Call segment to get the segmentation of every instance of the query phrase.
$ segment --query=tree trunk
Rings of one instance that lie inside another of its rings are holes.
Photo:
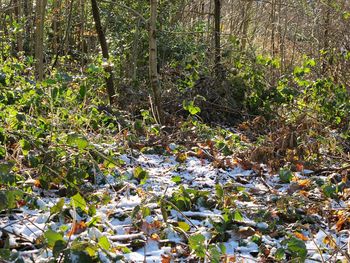
[[[220,78],[221,72],[222,71],[221,66],[221,0],[214,0],[214,29],[215,49],[215,58],[214,62],[215,62],[214,68],[215,74],[217,78]]]
[[[24,36],[25,34],[24,43],[24,49],[27,55],[33,55],[32,44],[32,26],[33,21],[32,17],[33,9],[33,4],[32,0],[25,0],[24,2],[24,6],[23,10],[25,18],[25,31]]]
[[[35,27],[36,25],[35,34],[35,49],[36,69],[36,77],[39,81],[43,80],[44,74],[44,22],[47,0],[37,0],[36,3],[36,12]]]
[[[16,23],[21,24],[22,16],[22,2],[19,0],[14,0],[15,12]],[[19,52],[23,51],[23,36],[21,30],[19,33],[18,31],[16,35],[17,41],[17,51]]]
[[[243,17],[243,26],[242,31],[241,50],[244,51],[245,51],[248,39],[248,33],[250,21],[250,15],[251,9],[253,2],[253,0],[249,0],[243,8],[244,12]]]
[[[150,81],[153,93],[156,115],[156,117],[160,123],[162,120],[161,102],[159,82],[158,76],[157,61],[157,50],[156,33],[157,11],[157,0],[150,0],[150,12],[151,14],[149,22],[149,71]]]
[[[108,47],[104,32],[102,27],[101,22],[98,6],[96,0],[91,0],[91,4],[93,17],[95,24],[96,29],[101,47],[102,53],[104,59],[107,60],[107,65],[105,68],[105,70],[108,75],[106,78],[106,82],[107,90],[108,95],[110,104],[113,104],[115,101],[115,95],[114,84],[113,77],[114,79],[113,71],[112,67],[108,64],[109,56]]]

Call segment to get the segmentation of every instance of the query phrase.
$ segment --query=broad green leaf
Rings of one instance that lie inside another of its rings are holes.
[[[160,203],[161,212],[163,217],[164,222],[167,222],[168,218],[168,212],[166,207],[166,203],[165,202],[161,200]]]
[[[324,193],[326,197],[331,198],[336,198],[337,196],[336,191],[337,193],[337,187],[331,184],[327,184],[322,187],[323,193]]]
[[[67,244],[66,243],[64,240],[57,240],[54,244],[53,249],[52,251],[55,258],[57,258],[60,254],[66,247]]]
[[[203,258],[205,257],[206,248],[205,247],[205,237],[201,234],[197,234],[189,237],[189,247],[195,252],[198,257]]]
[[[181,183],[182,179],[180,176],[173,176],[171,180],[177,184]]]
[[[301,240],[294,237],[292,237],[287,243],[287,248],[291,253],[293,258],[298,259],[300,259],[299,262],[304,262],[305,259],[307,255],[307,249],[305,243]]]
[[[88,141],[84,136],[74,133],[70,134],[69,134],[67,139],[67,143],[69,146],[73,146],[78,148],[79,149],[84,149],[89,146],[89,142]]]
[[[275,256],[274,254],[275,258],[275,259],[279,261],[284,259],[285,257],[285,250],[282,248],[278,248],[276,251]]]
[[[183,230],[186,232],[190,230],[191,226],[190,228],[190,225],[185,222],[178,222],[178,226]]]
[[[11,184],[15,183],[16,179],[14,175],[10,173],[14,165],[14,162],[2,162],[4,163],[0,163],[0,184]]]
[[[216,194],[219,199],[222,199],[224,196],[224,191],[221,185],[217,184],[216,186],[215,184]]]
[[[0,146],[0,157],[5,157],[6,153],[5,147],[1,145]]]
[[[60,213],[62,211],[64,204],[64,198],[61,198],[57,203],[57,204],[52,207],[51,207],[50,211],[51,215],[58,213]]]
[[[239,222],[243,221],[243,215],[239,212],[241,211],[236,210],[234,213],[233,218],[234,221],[238,221]]]
[[[139,166],[135,168],[133,174],[134,178],[135,178],[140,181],[141,181],[148,178],[148,172],[146,170],[142,169],[143,168]]]
[[[87,205],[85,199],[78,193],[72,197],[71,200],[71,205],[76,208],[80,208],[83,211],[87,213]]]
[[[99,239],[98,245],[105,250],[109,251],[109,250],[111,247],[111,245],[107,237],[103,236]]]
[[[216,263],[220,263],[221,255],[221,254],[219,250],[216,246],[212,245],[211,245],[209,249],[210,258],[210,262]]]
[[[50,229],[44,233],[44,237],[45,237],[49,247],[53,248],[56,242],[60,240],[60,241],[64,241],[63,236],[59,233],[56,232]]]
[[[285,183],[289,183],[292,179],[293,178],[293,174],[290,170],[282,169],[279,172],[279,177],[281,181],[281,182]]]

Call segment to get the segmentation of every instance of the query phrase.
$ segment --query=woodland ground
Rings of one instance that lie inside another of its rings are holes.
[[[33,190],[29,199],[17,201],[16,208],[2,213],[0,220],[1,241],[8,250],[2,249],[3,262],[39,262],[55,261],[68,262],[196,262],[200,259],[211,262],[348,262],[347,244],[349,239],[347,213],[349,204],[347,198],[349,192],[345,186],[341,198],[332,198],[335,192],[319,185],[343,187],[346,183],[341,176],[343,170],[325,171],[312,171],[300,166],[294,172],[287,170],[273,171],[267,166],[216,152],[209,141],[187,150],[174,143],[164,146],[150,147],[142,151],[130,148],[123,154],[118,154],[119,144],[95,144],[90,146],[105,154],[115,152],[114,159],[120,162],[116,168],[110,163],[103,163],[101,167],[110,165],[114,167],[108,175],[95,171],[94,180],[85,180],[79,187],[80,191],[68,199],[66,188],[52,186],[46,191],[37,179],[27,179],[22,183]],[[334,185],[327,185],[330,172]]]

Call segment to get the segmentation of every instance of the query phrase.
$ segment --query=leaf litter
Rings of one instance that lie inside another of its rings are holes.
[[[198,262],[199,258],[207,262],[347,262],[349,233],[348,202],[331,198],[333,191],[332,185],[319,187],[320,181],[326,181],[327,177],[315,176],[312,171],[304,170],[297,172],[282,170],[277,174],[272,174],[263,164],[248,170],[236,160],[228,156],[223,165],[217,165],[216,160],[209,160],[200,156],[168,154],[164,155],[138,153],[120,155],[124,165],[113,173],[106,176],[100,175],[96,180],[96,184],[89,186],[86,193],[75,195],[71,198],[62,198],[53,190],[42,190],[38,185],[33,187],[36,205],[22,204],[9,214],[2,214],[0,218],[0,245],[20,257],[26,262],[45,262],[62,257],[63,253],[68,253],[69,262],[81,262],[83,255],[97,255],[97,261],[104,262]],[[89,201],[85,200],[84,195],[90,195]],[[345,187],[343,195],[350,194]]]

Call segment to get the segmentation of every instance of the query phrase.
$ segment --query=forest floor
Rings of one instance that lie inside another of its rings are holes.
[[[7,236],[8,246],[19,254],[25,262],[47,262],[55,258],[58,262],[62,261],[62,253],[69,248],[70,253],[63,262],[91,262],[90,258],[83,259],[81,251],[92,255],[97,253],[99,262],[198,262],[199,257],[208,262],[348,262],[347,245],[349,240],[347,211],[349,203],[329,197],[333,190],[319,187],[328,177],[300,168],[298,172],[283,170],[278,174],[271,172],[265,165],[246,165],[231,156],[219,156],[214,159],[207,158],[202,153],[206,151],[205,147],[199,151],[179,154],[172,151],[177,145],[170,145],[166,154],[146,154],[133,150],[118,157],[124,164],[108,176],[96,174],[95,183],[85,182],[80,193],[68,199],[63,189],[43,190],[36,180],[28,180],[24,183],[32,187],[36,202],[35,206],[23,204],[9,213],[0,215],[0,236]],[[115,145],[95,145],[103,150],[114,149]],[[40,245],[45,239],[49,242],[49,247]],[[84,198],[85,194],[91,195],[88,203]],[[341,175],[334,173],[334,181]],[[94,198],[101,201],[92,205]]]

